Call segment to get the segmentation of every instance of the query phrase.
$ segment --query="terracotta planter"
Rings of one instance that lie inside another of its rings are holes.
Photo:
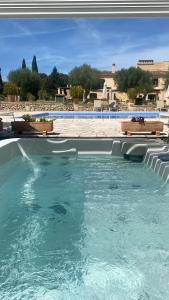
[[[152,132],[150,133],[162,132],[163,130],[164,123],[159,121],[146,121],[143,123],[128,121],[122,121],[121,124],[121,128],[122,132]]]
[[[24,133],[31,132],[36,133],[41,132],[39,133],[45,132],[49,132],[53,131],[53,121],[41,122],[35,122],[17,121],[13,121],[15,122],[11,122],[12,127],[12,131],[19,133]]]

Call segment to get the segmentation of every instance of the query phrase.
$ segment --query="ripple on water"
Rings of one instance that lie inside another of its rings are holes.
[[[113,190],[114,189],[118,189],[118,187],[119,189],[118,184],[113,183],[115,184],[110,184],[109,187],[109,189]]]
[[[41,208],[42,207],[38,204],[32,203],[28,205],[27,204],[26,208],[31,211],[34,212],[38,212]]]

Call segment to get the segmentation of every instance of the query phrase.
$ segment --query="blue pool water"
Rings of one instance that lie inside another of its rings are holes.
[[[126,118],[137,117],[154,118],[158,118],[160,117],[160,113],[158,112],[66,112],[60,111],[62,112],[49,112],[43,113],[33,114],[33,116],[38,117],[44,117],[53,119],[54,118],[95,118],[103,119]]]
[[[58,157],[48,156],[32,156],[30,161],[17,158],[0,167],[0,300],[114,300],[169,300],[169,190],[156,175],[141,164],[132,163],[124,160],[105,156]]]

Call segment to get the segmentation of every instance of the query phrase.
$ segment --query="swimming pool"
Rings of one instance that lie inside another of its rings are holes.
[[[36,117],[44,117],[53,119],[54,118],[90,118],[105,119],[110,118],[108,119],[121,118],[126,118],[137,117],[154,118],[158,118],[160,117],[160,113],[158,112],[66,112],[60,111],[62,112],[51,112],[32,114],[32,115]]]
[[[168,185],[164,186],[161,178],[142,164],[127,162],[121,157],[114,157],[110,155],[54,155],[48,153],[39,155],[34,154],[26,156],[13,155],[0,169],[0,206],[0,234],[1,240],[0,263],[0,299],[11,300],[62,300],[96,299],[117,300],[169,300],[168,280],[169,276],[169,221],[168,217],[169,207],[169,190]]]

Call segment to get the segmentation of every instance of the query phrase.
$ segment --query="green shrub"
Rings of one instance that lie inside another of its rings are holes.
[[[0,94],[0,101],[4,101],[5,99],[4,95]]]
[[[3,94],[6,95],[18,95],[19,93],[19,89],[15,83],[10,82],[6,82],[5,84],[4,82]]]
[[[27,99],[27,101],[35,101],[36,99],[34,95],[30,93],[27,93],[26,97]]]
[[[39,100],[47,100],[48,96],[46,90],[41,89],[41,90],[38,91],[38,96]]]
[[[42,117],[38,120],[41,122],[47,122],[48,120],[44,117]]]
[[[84,89],[80,86],[72,86],[70,89],[70,94],[73,99],[75,98],[76,99],[83,99],[83,97]]]
[[[23,121],[30,122],[35,122],[36,120],[36,118],[31,115],[27,114],[28,115],[24,115],[22,118],[25,120]]]

